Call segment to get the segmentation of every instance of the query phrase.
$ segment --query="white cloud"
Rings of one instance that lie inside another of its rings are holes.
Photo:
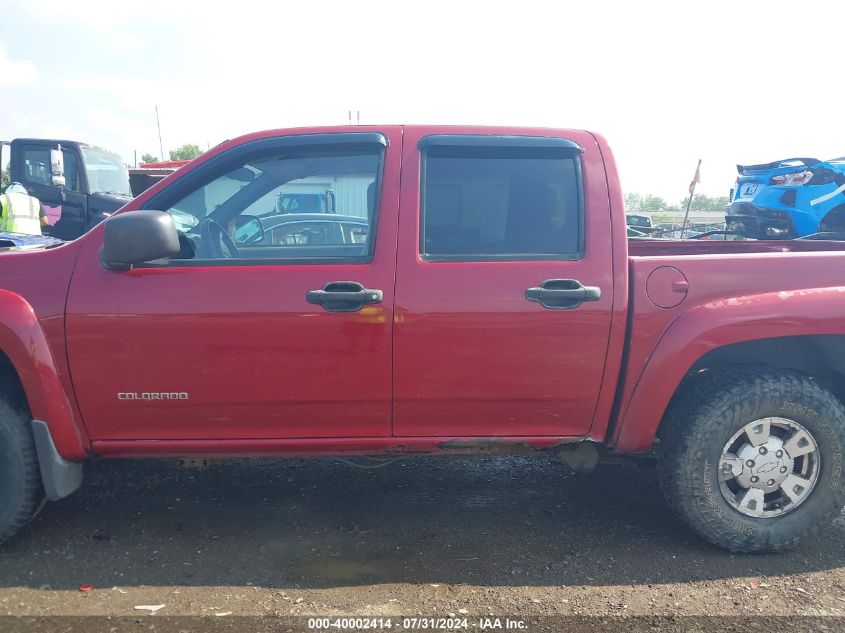
[[[791,155],[817,155],[821,158],[845,154],[835,105],[845,99],[845,88],[832,79],[845,9],[843,0],[817,0],[813,13],[794,12],[794,3],[775,0],[741,3],[730,0],[712,0],[704,5],[655,0],[573,3],[430,0],[424,3],[319,1],[298,3],[248,1],[212,10],[198,0],[148,0],[138,3],[89,0],[60,4],[45,0],[30,0],[15,7],[36,29],[51,33],[32,55],[44,76],[32,86],[8,94],[7,107],[31,115],[25,134],[39,135],[47,121],[58,121],[75,135],[131,156],[133,150],[159,152],[154,107],[159,106],[165,151],[189,141],[204,146],[238,134],[265,128],[345,123],[347,110],[361,110],[362,123],[465,123],[587,128],[605,134],[615,151],[626,190],[661,194],[674,203],[684,195],[698,159],[703,158],[701,192],[724,195],[735,180],[735,163],[765,162]],[[814,86],[823,86],[820,99],[805,104]],[[68,46],[67,41],[83,41],[86,46]]]
[[[138,33],[124,32],[116,32],[108,35],[106,43],[113,50],[117,52],[128,52],[133,51],[141,47],[143,43],[143,38]]]
[[[36,81],[39,75],[38,70],[34,63],[24,60],[16,61],[11,59],[1,45],[0,48],[0,87],[18,86],[19,85],[30,84]]]
[[[167,16],[170,18],[188,15],[190,11],[198,11],[206,8],[201,0],[192,0],[184,2],[172,2],[172,0],[148,0],[144,2],[122,2],[116,3],[112,0],[79,0],[68,3],[58,3],[53,0],[28,0],[27,5],[33,16],[43,23],[75,23],[94,29],[106,28],[129,23],[143,17]]]

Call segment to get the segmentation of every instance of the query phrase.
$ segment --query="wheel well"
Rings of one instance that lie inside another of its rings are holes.
[[[826,214],[819,224],[819,232],[841,230],[845,230],[845,205],[839,205]]]
[[[6,354],[0,351],[0,398],[5,399],[8,404],[14,408],[29,411],[28,403],[26,397],[20,378],[13,364]]]
[[[727,345],[708,352],[695,363],[680,384],[673,398],[700,379],[731,367],[755,365],[768,368],[793,370],[811,377],[845,403],[845,335],[804,335],[754,340]]]

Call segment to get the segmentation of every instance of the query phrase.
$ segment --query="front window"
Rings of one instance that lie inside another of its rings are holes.
[[[131,192],[127,167],[118,155],[107,151],[89,147],[82,147],[81,151],[88,180],[90,193],[105,193],[131,197]]]
[[[50,148],[43,147],[41,148],[27,149],[23,150],[23,179],[28,183],[53,187],[50,160]],[[66,183],[64,188],[68,191],[77,192],[83,192],[83,186],[80,175],[78,156],[75,150],[63,149],[64,174]]]
[[[29,149],[23,152],[24,175],[23,177],[26,182],[42,185],[51,186],[51,170],[49,149],[45,148]]]
[[[166,208],[174,219],[183,247],[178,259],[191,259],[292,260],[337,259],[367,260],[372,254],[372,239],[383,150],[380,146],[372,149],[303,150],[254,158],[226,171],[186,194]]]

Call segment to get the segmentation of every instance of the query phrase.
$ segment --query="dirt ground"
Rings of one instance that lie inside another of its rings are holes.
[[[368,470],[333,460],[238,460],[200,470],[177,468],[175,462],[117,461],[90,464],[83,489],[68,499],[48,505],[29,527],[0,549],[0,615],[34,616],[55,615],[139,616],[135,606],[164,604],[157,615],[310,615],[427,616],[507,614],[538,615],[845,615],[845,522],[841,518],[799,549],[779,556],[738,556],[717,550],[690,533],[665,506],[649,466],[638,464],[609,464],[590,475],[575,476],[549,457],[533,458],[415,458]]]

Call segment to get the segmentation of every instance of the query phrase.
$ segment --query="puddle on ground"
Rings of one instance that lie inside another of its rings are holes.
[[[398,578],[404,577],[408,572],[406,561],[398,559],[377,558],[364,561],[346,557],[326,557],[300,563],[291,570],[297,576],[301,576],[306,582],[311,580],[341,582],[396,582]]]

